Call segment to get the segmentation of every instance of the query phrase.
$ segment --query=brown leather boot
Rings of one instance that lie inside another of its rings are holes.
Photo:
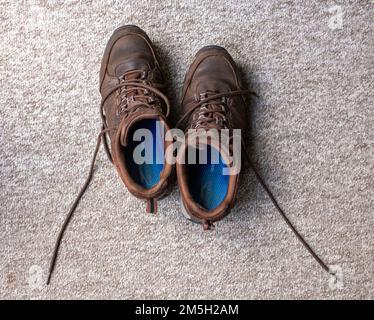
[[[197,54],[185,77],[182,98],[182,116],[177,125],[187,132],[185,141],[179,149],[176,165],[179,186],[181,196],[183,213],[191,220],[202,223],[205,230],[213,227],[213,222],[221,219],[229,213],[234,204],[238,188],[239,174],[238,168],[232,165],[232,156],[241,159],[234,146],[236,136],[235,129],[245,130],[246,124],[246,101],[245,97],[249,94],[257,95],[249,90],[243,90],[235,63],[227,51],[223,48],[215,46],[209,46],[201,49]],[[299,240],[324,270],[336,277],[335,272],[319,256],[297,230],[278,203],[270,189],[251,160],[244,143],[240,141],[241,148],[249,166],[253,171],[255,176],[286,223]],[[221,143],[227,129],[230,133],[228,141],[228,147]],[[218,137],[207,134],[212,128],[218,132]],[[199,139],[203,137],[202,142],[195,143],[194,138]],[[223,169],[228,169],[229,175],[223,173]],[[196,156],[189,158],[190,152]],[[192,131],[188,129],[198,129],[201,131]],[[203,157],[198,153],[203,150]],[[189,140],[192,135],[193,139]]]
[[[103,102],[101,111],[103,119],[103,126],[108,132],[111,143],[111,157],[119,175],[127,188],[134,196],[147,201],[147,211],[156,211],[156,200],[161,198],[167,191],[172,168],[164,159],[164,152],[170,143],[164,141],[164,132],[169,129],[166,119],[169,113],[169,101],[162,91],[165,85],[157,58],[152,43],[144,31],[135,26],[124,26],[115,31],[109,41],[105,50],[100,71],[100,90]],[[153,135],[153,139],[143,141],[148,152],[153,147],[153,159],[155,163],[158,155],[159,163],[137,164],[133,157],[134,151],[141,141],[134,141],[134,134],[137,129],[146,129]]]
[[[185,130],[186,136],[196,135],[200,138],[206,132],[211,129],[216,129],[220,137],[223,129],[229,129],[231,139],[232,137],[232,129],[239,129],[244,130],[246,126],[246,102],[245,95],[251,92],[243,90],[236,65],[229,53],[224,48],[216,46],[209,46],[201,49],[196,55],[186,75],[183,88],[181,118],[177,126]],[[179,148],[178,160],[176,165],[178,181],[181,196],[183,213],[190,219],[204,224],[204,229],[209,229],[213,222],[221,219],[229,213],[235,202],[238,188],[239,172],[230,169],[230,156],[232,156],[232,138],[227,149],[219,145],[219,141],[209,138],[203,143],[199,143],[197,149],[202,150],[208,153],[207,163],[200,163],[202,158],[197,156],[196,164],[187,163],[186,157],[191,150],[190,143],[186,141],[185,147]],[[208,158],[215,153],[219,160],[214,163]],[[188,129],[199,129],[200,132],[188,133]],[[223,174],[222,170],[225,166],[231,174]],[[181,163],[183,158],[187,164]]]
[[[102,120],[102,129],[98,137],[88,177],[73,204],[65,220],[58,236],[51,261],[47,283],[49,283],[55,266],[59,248],[64,233],[75,211],[93,176],[94,166],[100,146],[102,141],[109,158],[114,164],[120,177],[130,192],[137,197],[147,201],[147,212],[153,212],[157,211],[157,201],[167,193],[172,170],[172,166],[165,159],[167,149],[172,142],[165,141],[164,136],[165,131],[169,129],[167,122],[170,107],[168,99],[163,92],[164,82],[152,43],[144,31],[135,26],[124,26],[115,30],[106,47],[102,61],[100,73],[100,91],[102,98],[100,109]],[[149,139],[138,134],[140,130],[146,132]],[[142,159],[142,152],[152,156]],[[110,138],[110,149],[106,138],[108,134]],[[134,156],[139,149],[138,158]]]

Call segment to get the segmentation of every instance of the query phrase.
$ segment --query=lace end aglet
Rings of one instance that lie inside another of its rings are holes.
[[[46,283],[46,285],[49,285],[50,283],[51,277],[51,273],[49,273]]]

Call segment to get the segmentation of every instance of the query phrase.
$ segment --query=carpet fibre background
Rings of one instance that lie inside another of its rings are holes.
[[[291,1],[115,1],[34,1],[0,1],[0,78],[1,82],[0,111],[2,126],[0,133],[0,297],[4,299],[181,298],[215,298],[220,299],[283,298],[374,298],[374,192],[373,25],[374,1],[303,1],[296,5]],[[124,24],[137,24],[145,30],[156,45],[169,81],[174,123],[177,118],[178,104],[184,74],[196,51],[204,45],[217,44],[226,47],[239,64],[247,82],[261,97],[250,106],[250,146],[252,157],[290,218],[316,251],[339,271],[340,280],[335,285],[300,244],[282,220],[248,168],[244,168],[238,203],[230,216],[218,223],[214,232],[203,232],[202,227],[186,220],[181,214],[177,186],[168,198],[159,203],[159,215],[146,215],[144,203],[131,196],[123,186],[102,149],[97,163],[94,181],[81,202],[65,235],[51,286],[45,286],[49,262],[58,231],[69,208],[86,176],[100,126],[98,80],[100,61],[105,45],[113,30]]]

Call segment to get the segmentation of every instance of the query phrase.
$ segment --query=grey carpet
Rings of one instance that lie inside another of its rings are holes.
[[[2,127],[0,133],[0,297],[4,299],[97,298],[216,298],[221,299],[294,298],[299,299],[374,298],[374,240],[373,171],[374,167],[373,52],[373,4],[369,1],[298,1],[296,6],[293,1],[190,1],[35,1],[0,1],[0,88],[0,111]],[[156,44],[170,82],[174,122],[184,74],[196,51],[205,44],[224,45],[238,62],[249,85],[260,94],[260,99],[251,106],[250,132],[252,156],[290,218],[319,254],[338,268],[341,280],[335,285],[293,236],[255,180],[249,169],[244,170],[238,205],[228,218],[218,223],[215,232],[203,232],[201,227],[186,220],[180,212],[178,191],[176,187],[170,197],[160,203],[158,216],[146,215],[143,203],[131,196],[123,186],[102,151],[99,156],[94,180],[78,209],[64,238],[56,270],[50,287],[44,285],[55,238],[69,208],[86,176],[100,126],[98,81],[99,63],[107,40],[116,27],[129,23],[141,26]],[[340,5],[343,21],[339,25],[339,10],[334,5]]]

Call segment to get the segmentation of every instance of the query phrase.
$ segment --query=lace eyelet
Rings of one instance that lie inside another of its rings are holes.
[[[208,97],[207,93],[200,93],[199,97],[200,95],[200,97],[199,101],[203,99],[206,99]]]
[[[148,71],[143,71],[141,74],[141,78],[142,80],[146,79],[148,75]]]

